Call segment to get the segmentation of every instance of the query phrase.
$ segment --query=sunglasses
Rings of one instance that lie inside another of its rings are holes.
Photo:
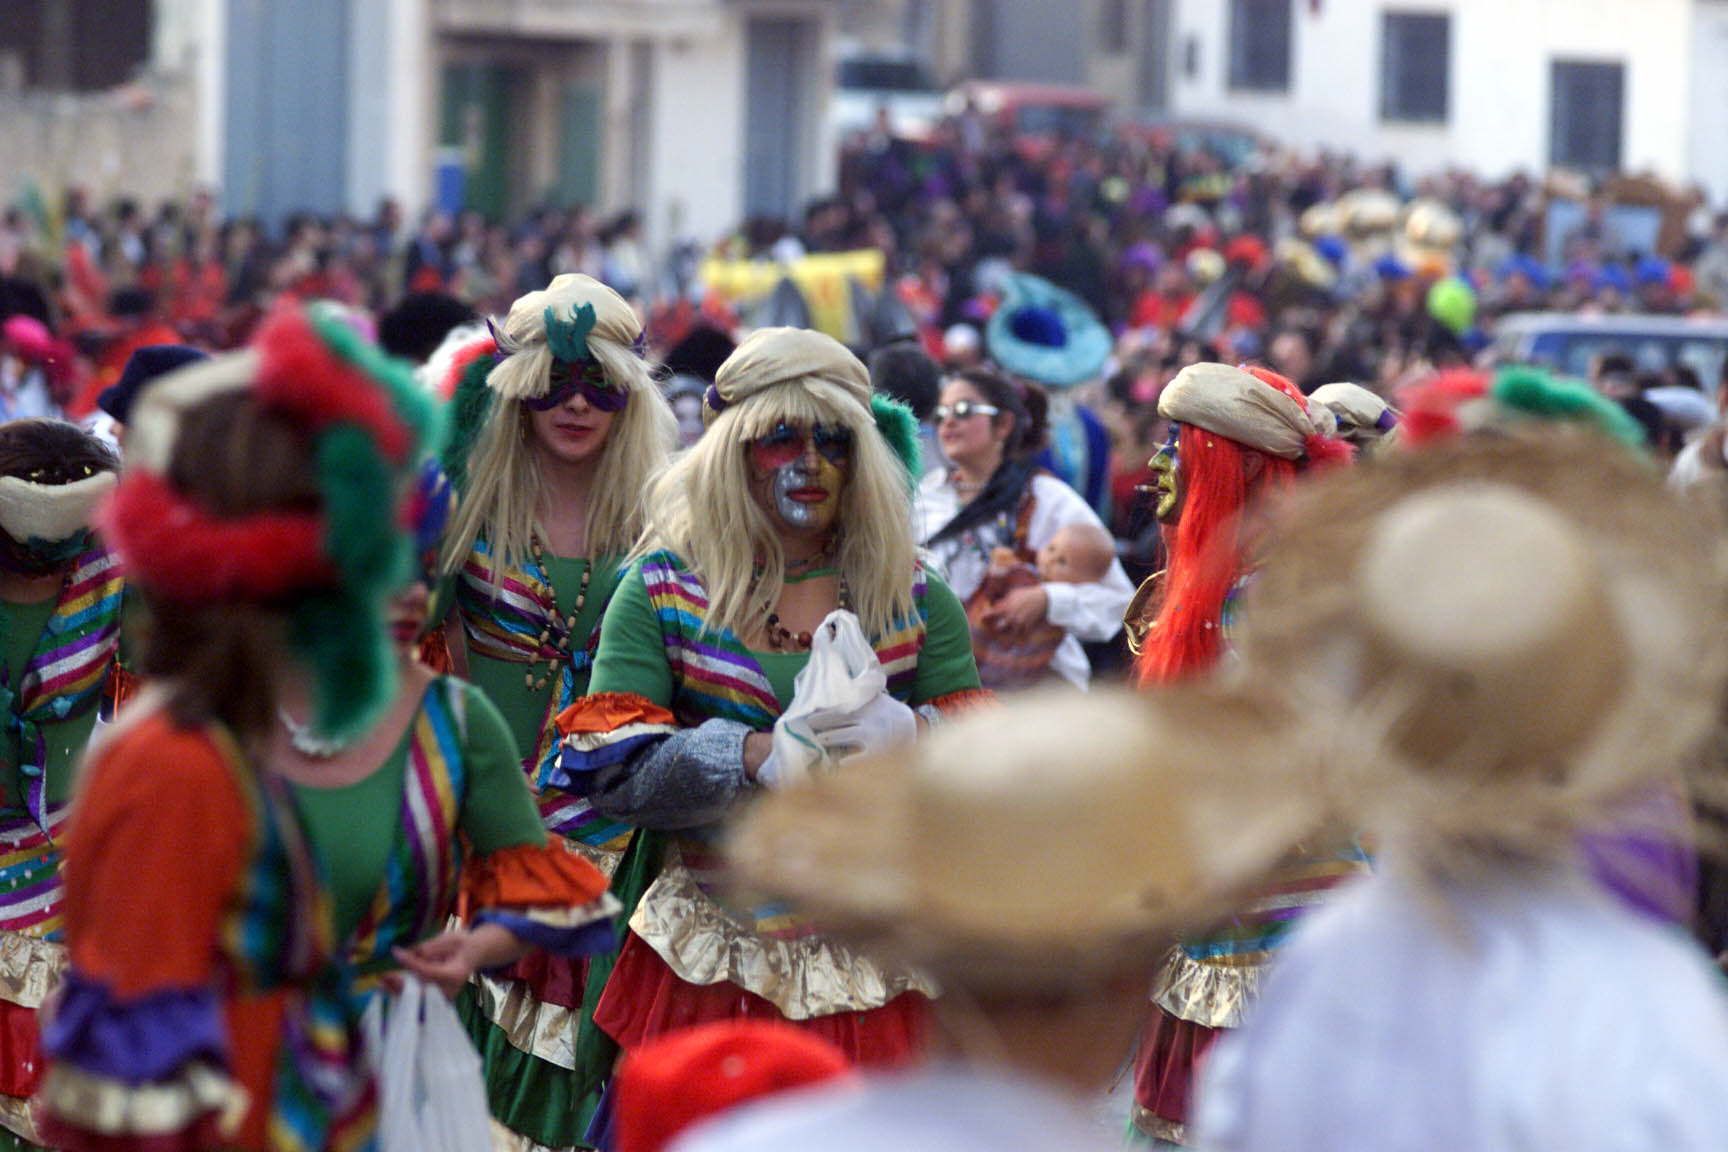
[[[750,442],[748,447],[753,462],[761,469],[768,470],[780,468],[797,460],[805,454],[808,443],[813,442],[817,453],[834,465],[843,465],[851,459],[854,443],[853,431],[845,427],[818,424],[807,433],[802,428],[781,422],[769,433]]]
[[[1002,411],[999,407],[987,404],[961,400],[952,405],[939,405],[933,409],[933,417],[938,424],[949,419],[964,420],[975,415],[996,416]]]
[[[579,392],[590,406],[599,411],[616,413],[627,405],[629,397],[627,390],[611,386],[607,380],[602,366],[596,361],[572,362],[554,359],[549,376],[550,389],[544,397],[524,399],[523,403],[533,411],[544,412],[563,406]]]

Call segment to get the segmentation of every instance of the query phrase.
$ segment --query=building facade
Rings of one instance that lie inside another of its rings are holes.
[[[1170,108],[1179,117],[1235,121],[1295,147],[1345,149],[1367,158],[1396,160],[1417,172],[1457,165],[1492,174],[1566,168],[1588,172],[1635,171],[1702,183],[1720,199],[1728,192],[1728,1],[1708,0],[1177,0],[1173,29]]]

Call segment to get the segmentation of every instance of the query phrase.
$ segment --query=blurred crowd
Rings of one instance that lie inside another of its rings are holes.
[[[1728,303],[1728,220],[1696,190],[1642,189],[1662,217],[1661,241],[1642,251],[1616,228],[1617,189],[1575,177],[1483,179],[1462,170],[1418,176],[1344,156],[1234,147],[1169,131],[1121,129],[1089,139],[1016,137],[982,118],[962,114],[916,142],[879,128],[845,142],[837,192],[808,204],[797,219],[749,219],[714,245],[651,253],[635,212],[605,217],[582,207],[534,209],[507,223],[432,210],[413,223],[388,199],[369,218],[297,216],[273,228],[248,217],[225,217],[211,194],[149,206],[125,199],[101,206],[73,187],[55,205],[9,209],[0,228],[0,319],[23,313],[42,326],[14,327],[7,350],[42,367],[36,395],[16,395],[25,378],[16,364],[0,375],[0,417],[55,412],[82,419],[138,346],[174,341],[216,350],[239,346],[278,297],[335,299],[376,322],[385,347],[424,361],[438,335],[392,335],[388,317],[404,298],[443,298],[446,323],[507,312],[510,301],[568,271],[589,274],[613,286],[647,317],[650,341],[663,356],[704,318],[735,336],[743,310],[704,296],[703,258],[796,262],[808,254],[881,251],[894,331],[856,334],[855,346],[911,336],[946,370],[968,369],[989,356],[983,335],[1010,271],[1032,272],[1076,294],[1109,327],[1115,346],[1106,383],[1083,398],[1103,417],[1113,440],[1116,490],[1126,495],[1163,433],[1155,398],[1180,367],[1203,359],[1264,363],[1305,389],[1350,380],[1392,397],[1406,381],[1492,359],[1496,321],[1511,312],[1698,314]],[[1708,395],[1716,386],[1681,369],[1650,375],[1613,362],[1602,367],[1627,399],[1675,386]],[[1646,412],[1635,411],[1658,440],[1685,432]],[[1564,235],[1551,236],[1550,204],[1573,204]],[[1115,501],[1117,535],[1133,537],[1130,501]]]

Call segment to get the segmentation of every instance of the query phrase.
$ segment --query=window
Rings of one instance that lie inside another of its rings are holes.
[[[1624,106],[1624,64],[1555,60],[1551,69],[1551,125],[1550,160],[1553,166],[1575,168],[1588,173],[1602,174],[1616,172],[1621,168]]]
[[[1383,18],[1381,73],[1381,114],[1382,120],[1445,123],[1449,114],[1450,18],[1443,14],[1386,13]]]
[[[1292,41],[1292,0],[1230,0],[1228,41],[1229,87],[1238,90],[1268,92],[1287,92],[1290,88]]]
[[[1098,51],[1104,54],[1120,55],[1128,52],[1130,40],[1130,7],[1129,0],[1099,0],[1096,33]]]

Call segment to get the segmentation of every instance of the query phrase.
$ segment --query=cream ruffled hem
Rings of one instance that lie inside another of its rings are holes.
[[[699,986],[728,982],[766,999],[790,1020],[797,1020],[879,1008],[907,991],[936,996],[935,984],[915,970],[886,967],[832,940],[818,935],[786,940],[763,937],[741,926],[703,893],[688,870],[675,862],[659,877],[644,896],[630,922],[630,929],[652,947],[679,978]]]
[[[1171,950],[1154,982],[1152,999],[1163,1011],[1176,1018],[1210,1028],[1237,1028],[1259,993],[1264,965],[1259,963],[1210,963],[1193,959],[1181,948]]]
[[[492,1152],[578,1152],[579,1146],[555,1149],[536,1142],[525,1136],[511,1130],[493,1118],[490,1122]]]
[[[68,965],[67,951],[64,945],[14,932],[0,932],[0,999],[29,1009],[38,1009],[58,984]]]
[[[511,1047],[569,1071],[576,1068],[575,1050],[579,1021],[576,1009],[539,1001],[525,982],[499,979],[479,973],[474,979],[480,1007],[487,1017],[502,1030]]]

